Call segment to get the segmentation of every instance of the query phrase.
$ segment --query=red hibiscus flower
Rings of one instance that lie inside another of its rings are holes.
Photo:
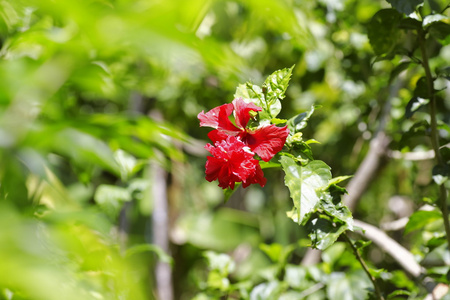
[[[242,182],[244,188],[254,183],[259,183],[263,188],[267,180],[264,175],[259,164],[259,161],[253,158],[255,154],[251,152],[248,146],[237,138],[233,136],[229,136],[224,140],[216,141],[214,146],[208,143],[205,147],[213,156],[207,157],[206,168],[206,180],[210,181],[219,180],[219,186],[225,189],[229,187],[233,190],[236,182]]]
[[[200,126],[207,126],[215,129],[207,135],[214,143],[225,140],[229,135],[239,137],[241,141],[247,145],[250,149],[261,157],[261,159],[267,162],[277,153],[281,150],[289,133],[287,126],[283,127],[278,127],[274,125],[267,125],[259,127],[253,130],[246,128],[251,117],[250,111],[258,112],[263,109],[252,103],[247,103],[241,98],[237,98],[230,104],[225,104],[211,110],[206,113],[202,112],[197,115],[200,122]],[[233,113],[235,124],[231,123],[230,117]]]

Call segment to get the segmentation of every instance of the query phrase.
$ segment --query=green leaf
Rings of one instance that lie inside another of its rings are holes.
[[[429,3],[430,7],[434,13],[442,13],[448,8],[450,8],[450,5],[447,0],[428,0],[427,2]]]
[[[408,68],[411,64],[411,62],[409,61],[405,62],[403,62],[398,65],[391,71],[390,76],[388,81],[390,85],[394,79],[401,73]]]
[[[450,24],[449,24],[442,22],[436,22],[432,24],[431,24],[428,30],[431,36],[432,36],[438,40],[444,45],[446,45],[450,44]]]
[[[262,86],[262,88],[249,82],[245,84],[240,84],[237,89],[234,96],[236,98],[240,97],[248,102],[252,102],[263,109],[259,114],[260,122],[268,123],[278,115],[281,110],[281,104],[280,100],[284,99],[286,90],[287,89],[294,66],[287,68],[276,71],[267,77]]]
[[[122,180],[127,181],[129,177],[133,175],[135,173],[141,168],[143,163],[139,164],[136,158],[128,153],[120,149],[114,152],[114,157],[119,166]]]
[[[405,229],[404,233],[406,234],[412,231],[421,229],[428,224],[436,220],[438,220],[442,218],[442,214],[438,211],[436,210],[432,210],[434,211],[418,211],[412,214],[410,217]]]
[[[330,276],[328,280],[327,289],[327,293],[328,299],[333,300],[340,300],[344,299],[349,300],[354,300],[367,299],[368,290],[374,288],[367,276],[362,269],[357,271],[344,272],[333,272]]]
[[[421,107],[429,103],[429,100],[418,97],[413,97],[408,103],[405,109],[405,118],[409,119],[410,118],[411,118],[414,113],[415,112]]]
[[[423,28],[425,29],[432,25],[432,24],[443,21],[447,21],[450,19],[447,16],[439,14],[431,14],[433,15],[428,15],[424,17],[423,22]]]
[[[310,110],[302,113],[290,119],[289,119],[287,123],[291,133],[294,134],[300,131],[306,127],[309,119],[314,112],[315,108],[319,107],[317,106],[312,105]]]
[[[410,138],[427,135],[427,133],[429,130],[430,126],[426,120],[420,120],[415,123],[405,132],[403,134],[400,141],[400,145],[404,145]]]
[[[416,7],[420,4],[423,3],[423,0],[385,0],[388,2],[396,9],[400,12],[405,14],[408,15],[414,12]]]
[[[275,117],[280,113],[281,109],[281,104],[280,100],[276,99],[272,101],[267,103],[270,118],[274,118]]]
[[[370,43],[376,55],[381,55],[390,53],[394,48],[398,41],[400,33],[398,26],[399,23],[402,18],[402,14],[394,9],[384,9],[379,11],[375,14],[371,20],[368,25],[368,35]]]
[[[228,290],[230,287],[230,283],[229,279],[223,276],[217,271],[213,270],[208,275],[207,282],[207,286],[212,289],[216,289],[224,292]]]
[[[438,165],[433,168],[432,173],[432,177],[436,184],[441,185],[445,183],[450,175],[450,165],[446,165],[448,164],[444,165]]]
[[[279,163],[270,161],[269,162],[261,161],[259,163],[261,167],[261,169],[276,168],[278,168],[282,166]]]
[[[404,29],[418,30],[422,28],[422,23],[419,21],[413,18],[406,18],[401,20],[398,26],[399,28]]]
[[[293,159],[284,155],[280,159],[285,175],[285,184],[289,189],[291,197],[294,203],[294,214],[291,218],[299,224],[302,224],[306,215],[314,211],[315,207],[320,201],[317,191],[327,186],[331,176],[330,167],[323,162],[318,160],[312,161],[305,166],[301,166]]]
[[[399,288],[403,288],[409,291],[417,291],[418,287],[415,282],[408,277],[403,271],[399,270],[397,270],[390,272],[391,277],[390,280],[395,286]]]
[[[287,265],[285,269],[285,274],[284,281],[288,283],[290,287],[296,288],[301,290],[311,286],[310,282],[307,278],[308,273],[307,272],[307,268],[303,266],[293,265]]]
[[[292,145],[292,153],[295,157],[304,159],[305,160],[314,160],[312,151],[311,147],[305,142],[301,141],[299,142],[294,142]]]
[[[423,28],[428,30],[429,33],[435,38],[442,41],[444,45],[450,44],[450,17],[440,14],[432,14],[434,15],[429,15],[424,18],[423,23]]]
[[[281,293],[285,290],[286,286],[286,283],[284,283],[277,281],[271,281],[266,283],[262,283],[254,287],[250,294],[250,300],[264,300],[279,299]]]
[[[117,186],[103,184],[98,187],[94,196],[94,200],[98,203],[108,202],[109,201],[113,201],[126,202],[131,201],[131,196],[129,190],[125,188]]]
[[[260,107],[264,109],[265,103],[264,95],[261,88],[260,87],[249,82],[248,82],[244,84],[239,84],[234,95],[234,98],[239,98],[239,97],[247,101],[247,102],[251,102]]]
[[[208,266],[211,270],[215,270],[219,272],[222,276],[226,277],[229,274],[234,271],[235,267],[235,263],[229,255],[221,253],[221,254],[216,253],[212,251],[206,251],[204,254],[208,261]]]
[[[330,195],[329,197],[325,197],[321,200],[319,208],[329,216],[334,218],[333,220],[336,224],[336,226],[340,226],[344,227],[344,230],[353,230],[353,218],[351,213],[349,209],[344,205],[340,202],[334,204]],[[339,223],[336,222],[338,220],[341,222]]]
[[[431,98],[432,95],[430,94],[428,82],[426,78],[427,77],[422,77],[416,82],[416,86],[414,92],[414,96],[427,99]]]
[[[396,290],[388,295],[387,299],[399,299],[398,296],[410,296],[412,293],[408,291],[404,290]],[[406,299],[404,298],[399,298],[402,299]]]
[[[106,143],[87,133],[71,128],[67,128],[53,135],[53,139],[50,141],[56,151],[65,155],[73,159],[76,164],[80,166],[85,166],[88,164],[94,164],[100,166],[116,175],[120,175],[120,169],[114,157],[113,153]]]
[[[339,260],[346,251],[346,244],[341,242],[336,242],[338,243],[335,243],[324,251],[323,251],[321,256],[323,261],[324,262],[332,267],[335,263],[339,261]]]
[[[361,249],[362,249],[372,244],[372,241],[357,240],[354,244],[356,248]]]
[[[319,215],[314,218],[309,219],[306,223],[306,228],[309,233],[308,235],[311,240],[311,247],[321,250],[325,250],[335,242],[338,238],[347,228],[345,225],[331,221],[329,218],[324,215]]]
[[[287,122],[287,120],[286,119],[282,119],[274,118],[271,120],[271,124],[277,125],[286,124]]]
[[[445,67],[443,68],[437,68],[435,71],[437,76],[440,77],[447,78],[445,79],[450,80],[450,67]]]
[[[258,113],[260,123],[265,124],[269,124],[270,122],[278,113],[276,115],[272,115],[271,111],[267,105],[263,91],[260,87],[249,82],[239,85],[238,86],[234,95],[235,98],[241,98],[245,101],[249,103],[253,103],[259,107],[261,107],[263,110]],[[273,106],[273,109],[281,109],[281,103],[279,103],[278,108],[276,102]]]
[[[126,257],[130,257],[140,253],[151,252],[155,253],[160,261],[168,264],[173,265],[173,258],[169,255],[163,250],[159,247],[155,245],[151,244],[141,244],[139,245],[135,245],[131,247],[126,250],[124,256]]]
[[[314,139],[310,139],[304,142],[308,145],[311,144],[320,144],[320,142]]]
[[[239,187],[241,184],[241,182],[237,182],[235,185],[234,189],[228,188],[223,191],[224,195],[224,202],[227,202],[234,193]]]
[[[290,255],[294,249],[295,249],[293,245],[285,246],[282,245],[277,243],[273,243],[271,244],[260,244],[259,247],[274,263],[278,263],[285,264]]]
[[[277,100],[281,100],[285,98],[285,93],[287,89],[292,73],[294,66],[290,68],[286,68],[276,71],[267,77],[262,86],[262,88],[266,96],[266,100],[269,105]]]
[[[131,194],[129,190],[125,188],[111,185],[104,185],[99,186],[96,191],[94,195],[94,200],[109,217],[113,219],[116,218],[123,204],[123,202],[127,202],[132,200]]]
[[[348,175],[344,176],[340,176],[332,178],[329,182],[329,185],[335,185],[339,183],[348,179],[352,178],[354,176]]]

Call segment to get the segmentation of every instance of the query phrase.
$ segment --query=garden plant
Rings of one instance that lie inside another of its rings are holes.
[[[450,3],[446,0],[269,0],[253,1],[191,0],[91,0],[69,1],[47,0],[0,0],[0,300],[123,299],[185,300],[232,299],[265,300],[450,299],[450,224],[449,219],[450,153]]]

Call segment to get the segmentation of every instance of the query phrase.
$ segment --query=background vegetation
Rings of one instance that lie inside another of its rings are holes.
[[[448,84],[450,57],[450,20],[447,0],[409,1],[356,0],[252,1],[195,0],[187,1],[127,0],[91,0],[69,1],[35,0],[0,0],[0,299],[232,299],[364,299],[374,289],[347,245],[341,239],[314,259],[304,230],[285,216],[293,205],[281,171],[266,169],[267,186],[238,189],[225,204],[222,189],[204,179],[206,128],[199,128],[197,113],[231,101],[237,85],[249,81],[259,84],[273,71],[295,65],[280,117],[289,118],[319,105],[302,135],[321,143],[313,146],[314,156],[330,165],[335,176],[350,175],[364,179],[359,192],[349,187],[348,204],[355,218],[383,229],[409,252],[422,269],[417,274],[406,268],[382,245],[357,242],[385,294],[395,299],[423,299],[439,282],[445,290],[449,280],[449,255],[439,202],[439,193],[448,193],[448,169],[435,170],[433,145],[429,140],[431,119],[427,103],[435,98],[439,142],[444,162],[448,167],[450,134],[450,91]],[[433,86],[420,78],[426,78],[422,45],[432,74]]]

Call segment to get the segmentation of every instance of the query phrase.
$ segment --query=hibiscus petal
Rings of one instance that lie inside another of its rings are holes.
[[[213,143],[215,144],[216,142],[226,140],[229,135],[226,133],[217,129],[208,133],[208,136]]]
[[[252,103],[247,103],[241,98],[237,98],[232,101],[232,105],[234,106],[234,112],[235,120],[237,127],[244,129],[247,125],[251,117],[249,113],[251,111],[260,111],[263,109],[259,107]]]
[[[221,165],[222,161],[212,156],[208,156],[207,159],[206,166],[205,166],[207,171],[205,177],[207,181],[211,182],[218,179],[220,170],[221,170]]]
[[[262,187],[267,182],[259,165],[259,161],[254,158],[255,153],[250,151],[249,147],[239,139],[233,136],[227,136],[225,140],[216,141],[214,145],[208,144],[204,147],[213,155],[207,158],[205,174],[206,172],[206,180],[210,181],[219,180],[219,186],[224,189],[229,187],[234,188],[236,182],[242,182],[245,187],[253,183],[259,183]]]
[[[225,164],[223,164],[218,177],[219,185],[220,188],[221,186],[224,190],[225,189],[229,186],[232,190],[234,188],[236,180],[240,180],[231,172],[229,165]]]
[[[256,184],[256,183],[260,184],[261,187],[264,187],[268,179],[264,178],[264,174],[259,164],[259,162],[255,170],[252,174],[253,175],[249,176],[245,182],[243,182],[243,187],[245,188],[251,184]]]
[[[210,127],[222,130],[228,133],[238,132],[242,131],[234,125],[230,120],[229,117],[232,113],[234,108],[233,109],[233,104],[226,104],[219,106],[212,109],[206,113],[203,111],[199,113],[197,117],[200,121],[200,126],[206,127]]]
[[[247,144],[250,148],[250,149],[261,157],[261,159],[267,162],[277,153],[282,149],[285,143],[287,137],[289,133],[287,126],[283,127],[278,127],[274,125],[269,125],[267,126],[263,126],[252,132],[247,132],[241,135],[243,142]]]

